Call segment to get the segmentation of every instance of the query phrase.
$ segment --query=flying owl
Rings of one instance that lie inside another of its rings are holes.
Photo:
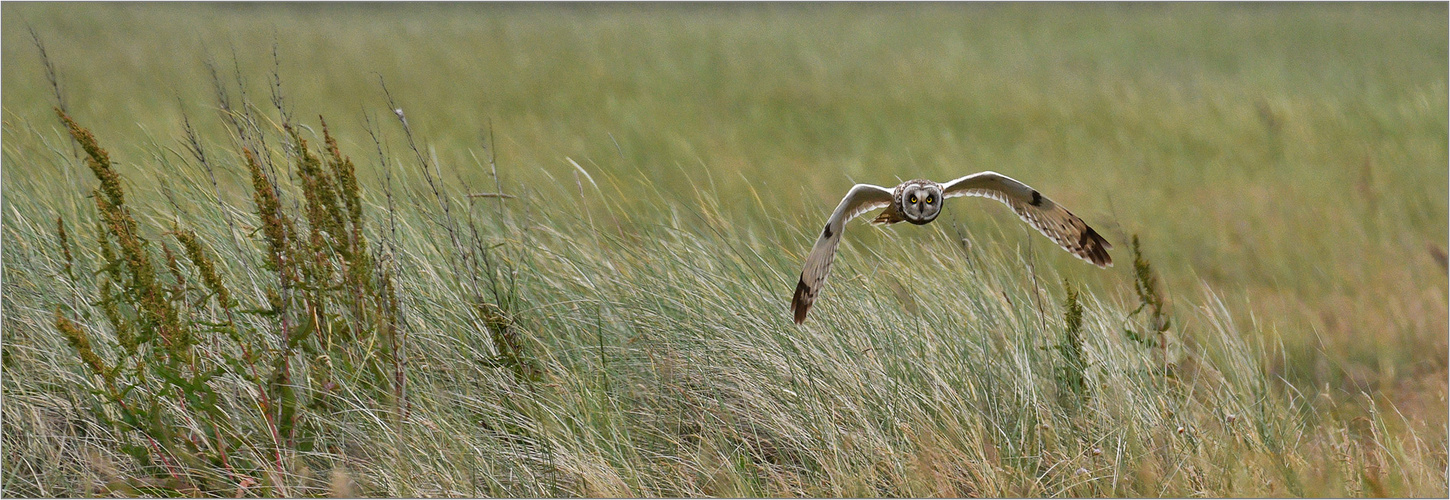
[[[1007,204],[1025,221],[1075,256],[1103,268],[1112,266],[1112,260],[1107,251],[1112,246],[1105,239],[1078,217],[1025,184],[1001,174],[988,171],[970,175],[942,184],[927,180],[909,180],[891,189],[868,184],[856,184],[847,194],[832,214],[805,261],[792,302],[795,323],[802,323],[819,292],[829,271],[846,222],[868,211],[886,208],[871,224],[891,224],[904,221],[919,225],[930,223],[939,215],[945,198],[976,196],[990,198]]]

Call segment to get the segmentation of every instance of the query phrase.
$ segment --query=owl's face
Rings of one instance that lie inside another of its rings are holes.
[[[899,209],[906,221],[919,225],[931,222],[939,215],[943,200],[941,187],[934,183],[929,184],[909,184],[904,187],[900,197],[898,197]]]

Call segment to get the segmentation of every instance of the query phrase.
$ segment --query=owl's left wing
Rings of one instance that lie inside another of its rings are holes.
[[[868,211],[891,206],[893,199],[891,190],[878,186],[866,184],[856,184],[848,193],[835,210],[825,225],[822,233],[815,243],[805,262],[792,302],[795,323],[802,323],[820,290],[832,264],[834,255],[846,222]]]
[[[1092,228],[1065,208],[1053,202],[1034,189],[1014,179],[998,173],[988,171],[962,177],[944,184],[943,197],[978,196],[997,200],[1011,207],[1021,218],[1069,252],[1078,257],[1100,267],[1112,267],[1112,259],[1106,250],[1113,247]]]

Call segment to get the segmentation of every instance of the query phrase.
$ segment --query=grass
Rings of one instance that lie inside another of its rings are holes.
[[[3,10],[3,266],[3,493],[18,496],[139,494],[469,496],[933,496],[1442,496],[1446,495],[1446,242],[1446,13],[1444,5],[828,5],[760,6],[86,5],[14,4]],[[935,225],[878,229],[853,222],[822,297],[802,328],[787,318],[788,297],[819,222],[851,183],[941,178],[987,169],[1008,173],[1067,205],[1114,242],[1117,267],[1103,272],[1067,256],[991,201],[955,200]],[[27,26],[43,43],[61,95],[59,102]],[[55,120],[59,103],[77,127]]]

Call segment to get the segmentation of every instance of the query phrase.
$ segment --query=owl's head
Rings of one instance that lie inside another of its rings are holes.
[[[906,183],[903,187],[900,195],[897,200],[899,210],[906,221],[919,225],[931,222],[939,215],[943,201],[941,186],[933,182],[924,181]]]

